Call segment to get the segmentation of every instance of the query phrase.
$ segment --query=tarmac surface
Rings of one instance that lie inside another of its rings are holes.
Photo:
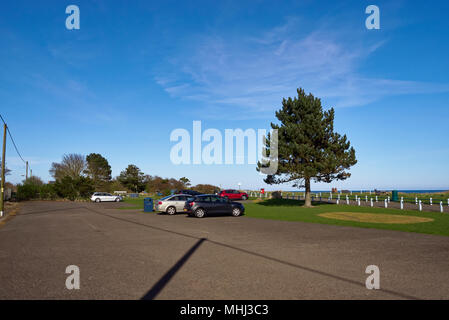
[[[182,214],[171,216],[115,209],[125,204],[68,202],[34,201],[23,203],[19,212],[0,227],[0,299],[265,299],[449,299],[449,237],[383,230],[368,229],[229,216],[198,218],[190,218]],[[380,290],[368,290],[364,284],[368,276],[365,269],[370,265],[377,265],[380,271]],[[80,289],[67,290],[66,284],[68,265],[78,266],[80,273]]]

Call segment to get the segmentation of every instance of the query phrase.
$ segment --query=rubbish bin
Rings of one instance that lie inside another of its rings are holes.
[[[396,203],[399,199],[398,196],[398,192],[397,190],[393,190],[392,192],[392,196],[391,201],[396,201]]]
[[[149,198],[144,198],[144,212],[153,212],[153,199],[148,197]]]

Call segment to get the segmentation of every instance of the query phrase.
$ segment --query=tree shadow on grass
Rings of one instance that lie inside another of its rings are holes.
[[[260,202],[256,203],[264,206],[288,206],[293,207],[304,206],[305,202],[304,200],[283,199],[270,199]],[[313,207],[314,206],[318,206],[331,205],[330,203],[322,202],[312,202]]]

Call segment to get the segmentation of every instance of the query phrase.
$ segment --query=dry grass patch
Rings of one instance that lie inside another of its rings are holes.
[[[17,212],[19,208],[19,203],[17,202],[5,202],[5,211],[7,215],[15,215]]]
[[[1,227],[2,226],[9,220],[16,215],[19,209],[19,203],[15,202],[6,202],[5,205],[5,213],[6,213],[2,219],[1,217],[0,226]]]

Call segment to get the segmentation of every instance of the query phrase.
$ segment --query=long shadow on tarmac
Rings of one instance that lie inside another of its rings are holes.
[[[125,222],[141,226],[190,238],[199,240],[148,292],[141,299],[151,299],[156,296],[193,253],[202,243],[206,241],[210,243],[231,249],[262,258],[277,262],[281,264],[296,268],[345,282],[356,286],[365,288],[365,284],[357,281],[311,268],[275,258],[223,243],[178,232],[137,222],[130,220],[102,213],[90,208],[84,207],[86,209],[97,214]],[[390,290],[382,289],[383,292],[405,299],[420,300],[420,298],[413,296]]]
[[[178,262],[165,274],[161,278],[140,300],[153,300],[159,293],[168,283],[171,279],[184,264],[190,257],[199,247],[203,242],[208,239],[201,238]]]

